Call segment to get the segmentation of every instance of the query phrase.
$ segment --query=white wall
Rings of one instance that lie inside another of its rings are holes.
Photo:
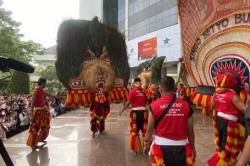
[[[92,20],[93,17],[96,16],[100,19],[98,20],[102,20],[102,0],[80,0],[79,6],[80,4],[79,13],[79,18],[82,19],[88,20]]]
[[[179,24],[176,24],[176,25],[168,27],[165,28],[151,33],[137,38],[129,41],[127,43],[127,52],[128,54],[130,67],[134,67],[137,66],[143,62],[147,60],[138,60],[138,43],[145,40],[155,37],[157,37],[157,56],[166,56],[166,62],[169,62],[178,61],[181,56],[181,43],[180,32],[180,28]],[[167,37],[169,40],[167,44],[163,41],[166,40]]]

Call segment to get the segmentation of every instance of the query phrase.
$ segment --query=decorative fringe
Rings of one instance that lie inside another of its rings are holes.
[[[113,88],[110,92],[110,94],[109,92],[110,96],[111,102],[116,103],[121,103],[123,101],[127,100],[128,92],[126,88],[124,87],[115,87],[117,88]]]
[[[160,145],[153,144],[151,151],[151,156],[150,156],[152,164],[152,166],[167,166],[164,163],[163,155]],[[195,162],[194,159],[193,152],[192,148],[190,144],[187,144],[186,147],[186,166],[193,166]]]
[[[139,135],[137,131],[136,118],[136,113],[134,112],[130,112],[129,116],[130,126],[130,130],[129,143],[129,147],[131,151],[136,152],[141,152],[142,150],[143,142],[141,142]],[[148,116],[148,112],[146,111],[144,111],[144,118],[143,133],[142,133],[144,138],[144,135],[145,137],[146,132]]]
[[[190,87],[186,89],[186,96],[190,98],[191,97],[196,93],[196,88],[192,87]]]
[[[163,158],[163,154],[161,149],[159,145],[153,144],[151,151],[151,157],[150,155],[152,166],[165,166]]]
[[[187,144],[186,147],[186,166],[193,166],[195,162],[194,155],[193,154],[193,150],[191,144]]]
[[[208,161],[208,165],[211,166],[228,166],[235,165],[236,163],[237,156],[239,153],[243,148],[244,144],[245,128],[240,124],[236,122],[230,121],[228,121],[227,130],[227,138],[224,150],[220,151],[219,150],[218,143],[219,145],[219,134],[217,129],[216,128],[216,111],[214,111],[214,119],[213,123],[214,127],[214,139],[215,143],[217,146],[216,152]]]
[[[84,90],[71,90],[67,92],[66,105],[66,106],[70,108],[74,107],[83,106],[87,107],[90,106],[90,105],[92,101],[93,93],[88,92],[90,91]]]
[[[32,147],[36,146],[38,141],[44,141],[47,137],[49,133],[50,125],[50,114],[48,108],[45,108],[44,112],[43,113],[40,111],[34,110],[34,117],[35,121],[30,124],[28,137],[27,141],[27,145],[31,147]]]
[[[202,108],[202,113],[206,115],[208,115],[211,110],[210,109],[210,105],[212,97],[213,96],[204,95],[200,94],[196,94],[193,100],[192,101],[194,105],[195,103],[196,107]]]
[[[95,93],[91,93],[90,91],[86,90],[69,90],[67,93],[66,102],[66,106],[70,108],[82,106],[87,107],[91,105],[94,101],[92,100],[96,100],[98,102],[105,102],[103,97],[103,99],[99,96],[97,97]],[[109,96],[106,96],[106,100],[108,100],[113,103],[120,103],[123,101],[127,100],[128,92],[126,88],[124,87],[118,87],[111,89],[109,92]]]

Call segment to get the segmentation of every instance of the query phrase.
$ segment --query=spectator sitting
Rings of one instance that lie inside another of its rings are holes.
[[[24,126],[29,125],[30,119],[27,112],[24,111],[20,113],[19,116],[20,122],[20,126]]]

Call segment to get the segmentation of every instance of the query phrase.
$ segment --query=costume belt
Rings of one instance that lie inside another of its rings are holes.
[[[219,112],[218,111],[217,116],[227,119],[225,120],[230,120],[236,122],[238,121],[238,117],[237,117],[233,115],[227,114],[222,112]]]
[[[168,145],[172,146],[170,145],[175,146],[186,146],[184,145],[188,144],[188,140],[187,138],[182,140],[174,140],[162,137],[155,135],[154,139],[154,143],[157,145]]]
[[[143,106],[139,106],[141,107],[136,107],[132,108],[131,112],[132,111],[145,111],[147,109]]]

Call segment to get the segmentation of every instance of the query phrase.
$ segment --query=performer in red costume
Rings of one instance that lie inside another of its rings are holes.
[[[92,103],[90,109],[91,123],[90,121],[91,127],[91,131],[93,132],[92,137],[95,137],[95,133],[99,131],[101,134],[105,129],[105,121],[107,117],[110,112],[110,103],[111,103],[108,96],[108,93],[104,93],[102,89],[103,88],[99,88],[99,92],[96,93],[95,98]]]
[[[239,96],[236,91],[241,84],[240,80],[237,76],[230,72],[226,72],[218,75],[216,77],[217,88],[213,96],[212,104],[214,108],[214,118],[215,142],[217,146],[216,152],[208,161],[209,166],[226,165],[236,165],[236,159],[244,144],[244,127],[239,123],[238,123],[240,112],[244,113],[246,110],[246,105],[241,101]]]
[[[145,138],[144,151],[148,150],[152,141],[152,136],[154,131],[154,138],[153,143],[151,149],[151,158],[152,166],[184,166],[189,165],[189,166],[194,164],[195,153],[194,136],[193,125],[192,112],[190,109],[189,103],[184,100],[176,98],[174,94],[175,92],[175,84],[173,78],[168,76],[162,80],[160,84],[160,92],[162,97],[152,103],[150,107],[151,111],[149,114],[147,133]]]
[[[49,133],[50,123],[50,114],[48,108],[46,96],[48,95],[44,90],[44,89],[46,85],[46,79],[42,78],[39,78],[38,82],[38,86],[35,89],[33,93],[33,95],[31,103],[31,121],[29,129],[29,133],[27,141],[27,145],[33,148],[36,148],[38,142],[42,142],[46,143],[45,139],[46,139]]]
[[[119,114],[121,115],[128,107],[130,103],[132,107],[129,117],[130,115],[130,131],[129,144],[131,152],[134,152],[132,153],[137,154],[142,148],[139,133],[141,131],[144,138],[146,131],[148,115],[148,111],[146,109],[146,95],[144,91],[141,87],[141,82],[140,78],[136,78],[134,81],[134,86],[130,92],[129,91],[128,100],[127,102],[122,109]]]

